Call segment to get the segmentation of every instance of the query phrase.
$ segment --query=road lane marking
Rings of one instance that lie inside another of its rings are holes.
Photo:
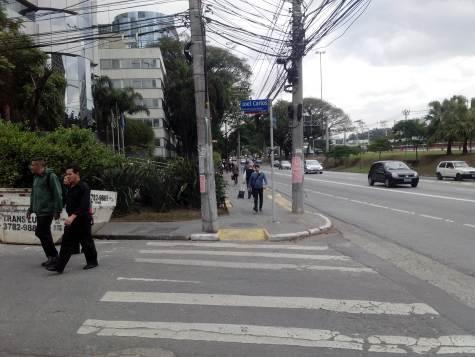
[[[348,183],[342,182],[334,181],[319,179],[305,178],[309,181],[319,182],[323,182],[336,185],[341,185],[345,186],[354,187],[367,190],[379,190],[383,192],[398,194],[404,194],[418,196],[456,201],[462,202],[475,203],[475,200],[471,199],[460,198],[440,195],[436,195],[414,192],[410,192],[402,190],[398,190],[383,188],[374,187]],[[285,175],[277,173],[275,174],[278,175],[285,176]]]
[[[277,263],[273,264],[269,263],[234,262],[221,261],[203,260],[173,259],[154,259],[138,258],[134,261],[141,263],[149,263],[171,265],[196,266],[241,269],[272,270],[287,270],[310,271],[329,271],[351,273],[377,273],[370,268],[362,267],[330,266],[319,265],[289,264]]]
[[[472,228],[475,228],[475,225],[471,224],[464,224],[464,226]]]
[[[441,221],[445,219],[444,218],[428,215],[423,214],[419,214],[420,217],[428,218],[429,219]]]
[[[316,260],[322,260],[326,261],[330,260],[343,261],[347,261],[351,258],[346,256],[326,255],[295,254],[289,253],[246,252],[232,251],[224,251],[202,250],[164,250],[150,249],[148,250],[139,250],[140,254],[151,254],[174,255],[199,255],[222,256],[247,257],[263,257],[270,258],[293,259]]]
[[[249,244],[227,243],[203,243],[181,242],[148,242],[147,245],[150,246],[167,247],[180,246],[187,247],[226,248],[258,249],[273,249],[292,250],[315,251],[323,251],[328,250],[328,246],[307,246],[299,245],[277,244]]]
[[[442,354],[475,353],[475,337],[468,335],[443,336],[434,338],[401,336],[391,336],[379,335],[364,337],[360,334],[344,335],[337,331],[318,329],[238,324],[219,324],[207,323],[136,321],[115,321],[87,319],[78,330],[76,334],[102,336],[131,337],[193,341],[201,341],[227,343],[234,343],[278,345],[364,351],[379,353],[391,353],[406,354],[410,353],[425,354]]]
[[[322,310],[336,312],[355,314],[398,315],[404,316],[417,315],[439,315],[438,312],[428,305],[423,303],[396,303],[366,300],[324,299],[326,298],[302,297],[268,296],[233,295],[215,294],[199,294],[175,293],[124,291],[108,291],[99,301],[106,302],[141,303],[158,304],[199,305],[206,306],[249,307],[295,309]]]
[[[332,266],[299,264],[267,263],[235,262],[204,260],[172,259],[154,259],[138,258],[134,261],[144,263],[148,263],[195,266],[210,267],[219,267],[226,268],[245,269],[278,270],[287,270],[285,269],[304,271],[332,271],[354,273],[377,273],[370,268],[361,267]]]
[[[136,278],[122,277],[118,277],[117,280],[120,281],[134,281],[153,282],[163,282],[182,283],[187,283],[198,284],[202,282],[198,281],[180,280],[163,279],[145,278]]]

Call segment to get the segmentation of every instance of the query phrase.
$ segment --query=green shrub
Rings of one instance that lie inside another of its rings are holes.
[[[42,135],[24,130],[20,127],[0,120],[0,187],[31,187],[32,177],[29,167],[32,157],[42,157],[46,159],[49,167],[59,175],[64,174],[66,166],[72,163],[78,164],[82,171],[81,175],[92,189],[116,191],[118,195],[116,213],[123,214],[142,206],[152,207],[159,211],[165,211],[175,208],[200,208],[199,178],[197,162],[182,159],[166,160],[152,160],[126,159],[114,153],[104,145],[97,141],[91,130],[76,128],[64,128]],[[223,205],[225,197],[225,187],[222,175],[216,173],[216,190],[218,205]],[[215,165],[220,161],[219,155],[214,156]]]
[[[139,120],[130,119],[126,119],[126,125],[124,134],[124,138],[125,144],[127,151],[134,152],[142,151],[151,152],[153,147],[154,135],[153,129],[149,126],[143,122]]]
[[[82,176],[94,189],[102,189],[101,183],[94,179],[106,168],[117,167],[123,159],[113,153],[106,147],[97,141],[93,133],[89,129],[71,128],[67,129],[62,128],[50,133],[43,135],[36,133],[22,130],[19,126],[6,122],[0,121],[0,187],[31,187],[32,177],[29,167],[32,158],[39,157],[45,158],[49,167],[54,170],[56,174],[60,175],[64,174],[66,166],[72,163],[78,164],[82,171]]]

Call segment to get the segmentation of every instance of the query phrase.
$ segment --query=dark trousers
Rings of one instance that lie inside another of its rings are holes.
[[[51,226],[53,219],[53,215],[48,216],[37,216],[37,222],[35,231],[35,235],[39,238],[43,249],[47,257],[55,257],[59,255],[53,241],[51,230]]]
[[[254,188],[253,190],[254,200],[254,210],[257,210],[258,208],[258,200],[259,202],[259,209],[261,212],[263,205],[263,188],[259,188],[259,189]]]
[[[250,186],[250,178],[246,178],[246,183],[248,191],[248,199],[250,199],[252,194],[252,190]]]
[[[97,263],[97,253],[94,242],[92,238],[91,227],[91,222],[89,218],[81,217],[77,217],[71,226],[65,226],[61,247],[57,263],[57,267],[58,271],[63,271],[69,260],[72,254],[76,254],[78,241],[80,244],[87,263]]]

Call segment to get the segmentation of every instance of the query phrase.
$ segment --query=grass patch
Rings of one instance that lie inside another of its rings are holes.
[[[421,175],[426,176],[435,176],[436,165],[441,161],[448,160],[459,160],[468,162],[470,165],[475,166],[475,153],[471,153],[464,155],[460,152],[455,152],[451,155],[446,155],[444,151],[418,151],[418,161],[416,161],[416,156],[415,152],[411,151],[404,152],[400,151],[393,151],[391,152],[383,152],[381,155],[381,160],[398,160],[407,162],[412,167]],[[356,156],[352,156],[345,160],[344,164],[332,167],[333,161],[330,157],[327,165],[331,170],[338,171],[358,173],[368,173],[370,167],[373,162],[380,160],[378,153],[369,152]]]

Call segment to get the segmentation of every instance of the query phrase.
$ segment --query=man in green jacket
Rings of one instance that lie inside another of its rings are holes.
[[[30,219],[32,213],[36,214],[36,225],[35,234],[40,240],[47,259],[42,265],[47,267],[55,264],[58,253],[53,241],[51,230],[51,226],[53,219],[58,219],[63,208],[62,195],[62,188],[58,178],[53,171],[47,168],[43,159],[33,159],[31,165],[31,170],[34,175],[32,190],[30,200],[30,206],[27,212],[28,219]]]

